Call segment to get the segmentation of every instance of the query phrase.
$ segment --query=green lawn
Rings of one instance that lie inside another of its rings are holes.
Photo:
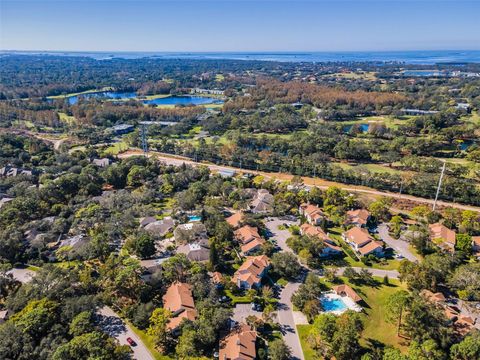
[[[309,344],[307,340],[310,331],[312,327],[312,325],[297,325],[296,327],[300,341],[305,360],[314,360],[318,359],[315,350],[312,349]]]
[[[58,114],[60,121],[64,122],[68,124],[70,124],[74,123],[76,119],[75,118],[74,116],[67,115],[67,114],[62,112],[58,112]]]
[[[104,153],[110,155],[116,155],[124,151],[128,150],[129,146],[124,142],[119,142],[113,144],[104,150]]]
[[[251,303],[251,298],[247,296],[237,296],[233,294],[230,290],[225,290],[225,295],[232,299],[232,305],[239,304]]]

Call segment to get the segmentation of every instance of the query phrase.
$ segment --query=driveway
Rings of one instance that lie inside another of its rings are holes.
[[[26,283],[30,282],[35,274],[35,271],[27,269],[28,268],[13,268],[6,273],[8,274],[12,274],[13,278],[18,281],[22,283]]]
[[[288,229],[280,230],[279,226],[284,224],[291,225],[299,225],[299,221],[294,221],[282,220],[278,218],[272,218],[272,220],[266,221],[265,225],[272,235],[272,239],[276,240],[277,244],[283,251],[288,252],[293,252],[286,243],[286,240],[292,236],[292,235]]]
[[[304,358],[295,323],[293,311],[292,312],[293,307],[290,299],[293,293],[297,291],[297,290],[301,283],[288,283],[282,291],[280,295],[280,299],[278,303],[277,320],[280,325],[284,341],[290,348],[292,352],[292,359],[303,360]]]
[[[239,323],[244,323],[246,318],[251,315],[253,315],[259,318],[262,318],[262,312],[260,311],[256,311],[251,309],[251,304],[236,304],[236,305],[233,310],[233,317],[232,315],[233,320],[234,320]]]
[[[410,261],[417,263],[418,259],[409,249],[409,243],[403,240],[399,239],[395,239],[389,235],[388,226],[384,222],[378,226],[378,233],[380,237],[387,245],[393,249],[399,254]]]
[[[154,360],[154,358],[150,352],[140,339],[124,321],[110,308],[105,306],[97,311],[100,316],[99,325],[105,333],[117,339],[121,345],[128,345],[127,338],[129,337],[133,339],[137,345],[129,348],[133,350],[132,358],[139,360]]]

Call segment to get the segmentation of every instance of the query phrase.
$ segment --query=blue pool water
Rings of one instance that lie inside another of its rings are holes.
[[[342,311],[347,310],[348,308],[346,304],[340,299],[333,299],[325,297],[322,297],[320,300],[321,305],[325,312]]]
[[[359,127],[360,132],[364,133],[368,131],[369,129],[369,124],[360,124]],[[354,126],[352,125],[348,125],[343,128],[344,133],[345,132],[348,133],[351,129]]]
[[[197,215],[190,215],[188,216],[189,222],[194,222],[201,221],[201,216]]]

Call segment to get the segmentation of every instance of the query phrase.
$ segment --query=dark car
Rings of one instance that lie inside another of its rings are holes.
[[[126,340],[130,346],[135,346],[137,345],[135,341],[130,337],[129,336]]]

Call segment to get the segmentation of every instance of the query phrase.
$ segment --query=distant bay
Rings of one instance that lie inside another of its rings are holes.
[[[268,61],[291,62],[399,62],[414,65],[431,65],[439,63],[480,63],[480,50],[430,50],[428,51],[366,51],[358,52],[354,51],[350,52],[46,52],[38,51],[34,52],[18,51],[2,51],[0,54],[43,54],[67,56],[85,56],[94,58],[100,60],[107,60],[115,58],[131,59],[142,58],[173,59],[186,59],[245,60]]]

